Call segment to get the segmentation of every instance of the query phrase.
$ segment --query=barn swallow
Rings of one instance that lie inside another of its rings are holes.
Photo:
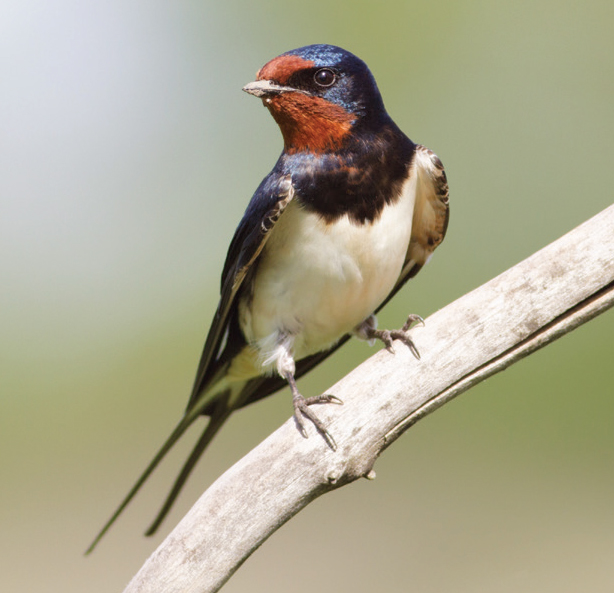
[[[274,168],[259,185],[233,237],[222,272],[221,297],[208,334],[188,406],[178,425],[87,551],[91,551],[175,442],[202,414],[210,418],[147,535],[155,533],[203,451],[233,411],[273,393],[287,384],[291,388],[296,424],[305,437],[304,417],[314,424],[333,450],[335,441],[310,407],[317,403],[341,403],[331,394],[304,398],[295,381],[326,358],[353,335],[365,340],[382,340],[391,351],[393,339],[400,339],[417,353],[405,330],[419,317],[411,315],[400,331],[377,330],[375,315],[426,262],[445,236],[448,220],[448,187],[442,163],[432,151],[409,140],[388,115],[372,73],[363,61],[339,47],[319,44],[292,50],[270,60],[242,90],[261,99],[279,125],[285,146]]]

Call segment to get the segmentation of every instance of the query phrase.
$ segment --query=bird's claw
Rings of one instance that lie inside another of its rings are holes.
[[[298,389],[293,373],[288,372],[284,375],[291,389],[293,399],[294,417],[297,426],[303,437],[308,438],[308,434],[303,421],[303,416],[311,421],[333,451],[336,451],[337,445],[334,439],[314,412],[310,409],[309,405],[324,403],[332,403],[340,405],[344,403],[334,395],[324,394],[308,398],[304,398]]]
[[[414,314],[410,314],[402,328],[402,331],[406,332],[416,323],[418,323],[424,327],[425,323],[423,319],[420,315]]]
[[[314,404],[331,403],[338,405],[343,405],[343,401],[337,397],[333,395],[329,394],[324,394],[320,395],[314,396],[307,398],[303,398],[306,405],[310,406]]]
[[[397,339],[403,342],[410,350],[416,359],[420,360],[420,355],[418,350],[415,344],[411,338],[404,332],[407,330],[396,330],[390,331],[390,335],[392,339]],[[394,349],[391,349],[392,353],[394,353]]]
[[[374,328],[368,328],[365,333],[369,339],[377,339],[383,342],[386,348],[391,354],[396,354],[393,345],[394,340],[400,340],[408,347],[416,359],[420,360],[420,354],[414,342],[406,333],[417,321],[424,326],[424,320],[418,315],[414,314],[410,314],[401,329],[397,330],[378,330]]]
[[[302,417],[305,417],[311,421],[333,451],[336,451],[337,445],[333,437],[325,427],[321,420],[317,416],[309,407],[311,404],[326,403],[331,403],[343,405],[343,402],[335,396],[331,395],[322,395],[305,398],[299,393],[293,394],[294,415],[295,421],[303,437],[308,438],[308,434],[305,427]]]

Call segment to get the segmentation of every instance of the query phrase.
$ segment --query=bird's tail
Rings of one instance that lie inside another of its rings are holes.
[[[204,451],[215,435],[231,414],[233,409],[225,406],[219,413],[214,413],[188,458],[184,464],[173,485],[162,507],[153,522],[144,534],[149,537],[155,533],[170,510],[184,484]]]
[[[156,519],[147,531],[145,535],[153,535],[168,512],[191,471],[207,446],[234,409],[228,405],[228,392],[216,393],[214,398],[206,398],[209,402],[215,399],[216,405],[207,425],[176,480],[173,487]],[[118,518],[168,452],[190,426],[199,416],[206,402],[203,397],[197,405],[192,406],[185,414],[131,489],[84,553],[88,555],[92,552],[102,538]]]

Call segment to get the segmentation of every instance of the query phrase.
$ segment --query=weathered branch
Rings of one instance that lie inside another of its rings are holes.
[[[614,304],[614,206],[610,207],[557,241],[426,319],[426,326],[413,329],[411,334],[423,357],[418,362],[405,347],[397,346],[396,356],[381,350],[330,389],[346,405],[318,407],[318,415],[325,421],[340,447],[333,453],[315,432],[308,440],[301,437],[291,419],[225,473],[206,492],[148,560],[124,592],[216,592],[251,553],[279,527],[318,496],[357,479],[374,476],[372,468],[377,456],[411,425],[467,389],[598,315]]]

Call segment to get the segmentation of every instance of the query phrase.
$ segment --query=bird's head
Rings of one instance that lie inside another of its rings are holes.
[[[256,81],[247,84],[243,90],[261,99],[278,124],[283,135],[286,151],[291,152],[305,151],[316,152],[332,151],[343,147],[350,135],[361,127],[375,129],[388,118],[376,83],[367,65],[354,55],[336,46],[319,44],[291,50],[271,60],[258,71]]]

